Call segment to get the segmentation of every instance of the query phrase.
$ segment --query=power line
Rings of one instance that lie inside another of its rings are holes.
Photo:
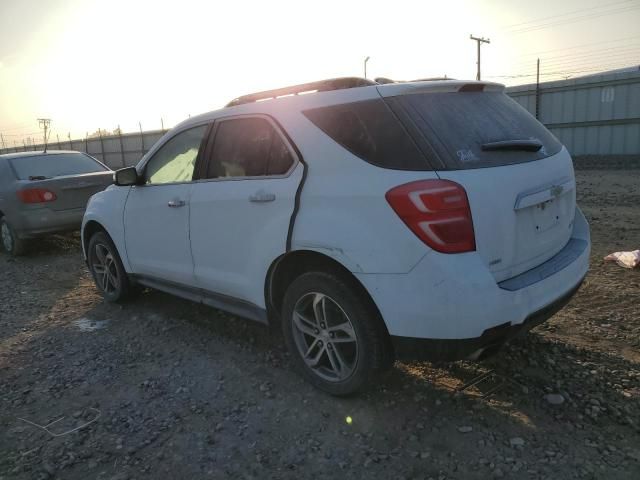
[[[630,64],[637,63],[640,59],[640,45],[635,45],[627,47],[604,49],[594,53],[583,53],[578,55],[549,60],[543,58],[543,67],[548,70],[551,69],[564,70],[586,68],[606,68],[605,64],[618,63],[624,62]],[[525,69],[534,62],[517,64],[513,68],[514,70]]]
[[[558,60],[563,61],[563,59],[569,60],[578,58],[594,56],[603,54],[605,52],[613,51],[620,52],[624,51],[633,50],[640,48],[640,42],[632,44],[625,46],[611,47],[602,49],[598,49],[587,52],[580,52],[572,54],[568,54],[556,56],[545,57],[540,55],[539,58],[544,58],[547,63],[552,62]],[[532,60],[527,60],[529,61],[518,62],[517,65],[522,65],[529,64]]]
[[[595,68],[603,66],[603,64],[612,63],[612,61],[617,63],[621,62],[636,63],[640,61],[639,55],[640,51],[638,49],[638,53],[634,52],[621,52],[617,54],[610,54],[605,57],[600,56],[596,56],[579,59],[574,61],[552,62],[543,62],[545,68],[558,68],[562,69],[571,68],[593,67]]]
[[[565,51],[579,48],[591,46],[612,43],[635,39],[640,39],[640,35],[635,35],[637,36],[626,37],[610,40],[578,45],[570,47],[566,47],[562,48],[543,51],[533,52],[520,55],[523,56],[538,56],[543,54],[556,52],[561,51]]]
[[[539,18],[514,24],[504,26],[503,29],[510,29],[514,27],[519,27],[527,24],[540,22],[541,21],[568,16],[578,13],[582,13],[586,11],[595,10],[609,7],[622,4],[628,3],[632,0],[622,0],[624,1],[613,2],[608,4],[600,5],[593,7],[568,12],[561,14],[544,17]]]
[[[640,6],[640,5],[631,6],[612,10],[606,12],[590,14],[577,17],[563,21],[549,23],[513,31],[507,33],[516,34],[520,34],[547,28],[560,25],[564,25],[583,21],[604,16],[628,12],[629,11],[637,10]]]
[[[606,73],[602,67],[595,67],[590,69],[572,70],[564,71],[548,72],[540,73],[540,76],[563,76],[569,74],[587,73],[598,72]],[[503,75],[490,75],[486,78],[516,78],[535,77],[537,73],[532,73],[523,74]],[[630,65],[627,63],[616,63],[603,68],[612,68],[612,69],[628,67],[634,67],[638,65]]]
[[[544,64],[548,68],[562,69],[567,68],[581,68],[587,66],[599,67],[603,63],[620,62],[637,63],[640,57],[637,55],[633,55],[626,53],[622,54],[612,55],[606,58],[590,58],[572,62],[554,63]]]
[[[640,44],[624,48],[583,54],[561,58],[552,58],[539,57],[544,59],[547,65],[552,64],[562,64],[580,62],[592,59],[596,60],[603,59],[605,60],[612,57],[624,55],[633,56],[637,56],[637,52],[640,51]],[[529,65],[531,62],[527,62]]]
[[[576,73],[581,73],[587,71],[600,71],[605,72],[609,69],[613,69],[627,67],[640,67],[639,63],[632,63],[624,61],[615,61],[607,64],[591,65],[587,65],[562,69],[556,69],[551,72],[542,72],[541,75]],[[536,75],[535,70],[520,74],[507,74],[492,77],[521,77],[534,76]]]
[[[540,58],[545,68],[546,69],[571,69],[589,67],[598,68],[613,62],[625,62],[633,64],[640,62],[638,54],[630,53],[622,53],[600,58],[595,58],[593,57],[581,59],[575,61],[555,62],[545,62],[545,58]],[[531,72],[535,66],[534,61],[528,64],[520,66],[512,66],[511,71],[519,72],[523,71],[527,72]]]

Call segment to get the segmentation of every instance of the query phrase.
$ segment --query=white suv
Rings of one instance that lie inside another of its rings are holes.
[[[504,93],[504,86],[482,82],[432,81],[381,84],[364,79],[345,77],[239,97],[222,109],[186,120],[164,136],[137,166],[117,171],[116,184],[92,197],[85,213],[82,234],[85,257],[99,289],[110,302],[124,299],[136,284],[161,290],[265,323],[280,322],[288,349],[303,375],[316,386],[337,396],[361,389],[399,357],[448,360],[484,357],[515,336],[552,316],[575,293],[587,272],[590,247],[588,223],[576,205],[574,173],[570,154],[546,128]]]

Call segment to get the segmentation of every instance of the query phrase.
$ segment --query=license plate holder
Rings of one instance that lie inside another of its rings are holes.
[[[554,199],[533,206],[533,216],[535,233],[539,234],[547,231],[557,226],[560,222],[560,215],[558,202]]]

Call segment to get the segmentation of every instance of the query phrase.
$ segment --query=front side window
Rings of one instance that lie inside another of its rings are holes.
[[[249,177],[284,174],[288,171],[294,161],[289,149],[271,123],[264,118],[248,117],[225,120],[220,122],[216,130],[213,149],[208,165],[206,174],[207,178],[218,178]]]
[[[176,135],[167,142],[158,150],[147,164],[146,169],[146,178],[148,184],[159,184],[179,182],[187,182],[192,181],[195,164],[203,137],[207,129],[207,125],[192,128]]]

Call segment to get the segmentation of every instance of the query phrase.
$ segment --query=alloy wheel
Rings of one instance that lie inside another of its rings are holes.
[[[92,269],[96,278],[96,282],[101,290],[105,293],[111,293],[117,290],[120,286],[120,281],[114,257],[109,248],[105,245],[100,243],[96,243],[94,249],[94,254],[92,260]]]
[[[296,302],[293,313],[292,323],[293,337],[298,351],[306,365],[317,375],[327,381],[335,382],[344,381],[352,375],[356,367],[358,356],[358,342],[355,330],[348,316],[336,301],[323,293],[312,292],[303,296]]]

